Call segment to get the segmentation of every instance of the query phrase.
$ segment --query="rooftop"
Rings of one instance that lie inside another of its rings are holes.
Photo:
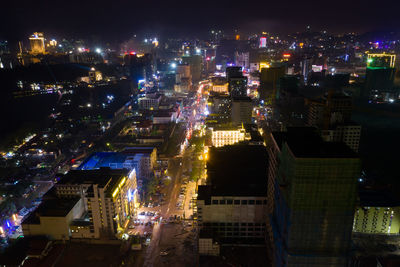
[[[143,154],[136,152],[131,153],[115,152],[97,152],[86,158],[82,164],[76,169],[81,170],[89,170],[98,169],[102,167],[108,167],[112,169],[121,169],[125,168],[130,169],[132,168],[131,164],[135,161],[138,161]]]
[[[40,222],[39,217],[64,217],[68,215],[68,214],[78,202],[81,199],[78,197],[76,198],[59,198],[47,199],[42,202],[37,209],[28,216],[23,222],[23,224],[39,224]]]
[[[86,170],[72,170],[67,173],[58,183],[58,185],[69,184],[74,184],[78,185],[83,184],[96,184],[100,187],[104,187],[107,185],[112,189],[119,181],[119,180],[128,175],[129,171],[128,169],[115,169],[105,168],[101,167],[100,169]]]
[[[327,142],[323,141],[317,132],[316,128],[310,127],[288,127],[287,132],[273,132],[272,135],[278,146],[282,149],[284,143],[286,143],[294,155],[295,157],[302,158],[358,158],[358,155],[347,146],[343,143],[337,142]]]
[[[392,194],[389,192],[384,191],[366,190],[359,190],[360,206],[365,207],[399,207],[400,205],[400,200]]]
[[[267,152],[264,146],[258,145],[253,145],[237,144],[237,145],[218,147],[220,148],[211,147],[209,151],[209,158],[207,164],[207,175],[211,185],[199,187],[198,199],[208,199],[212,196],[266,196],[267,192],[267,177],[268,159]]]

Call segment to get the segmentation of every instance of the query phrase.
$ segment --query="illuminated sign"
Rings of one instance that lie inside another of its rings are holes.
[[[323,66],[321,65],[312,65],[312,71],[315,72],[321,72],[323,70]]]
[[[266,37],[260,37],[260,41],[259,46],[261,48],[265,48],[266,47],[266,43],[267,39]]]

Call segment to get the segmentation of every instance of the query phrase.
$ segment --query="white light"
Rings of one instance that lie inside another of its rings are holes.
[[[389,102],[392,103],[394,102],[394,99],[389,99]]]
[[[177,64],[175,63],[171,63],[171,67],[174,68],[178,67],[177,66]]]
[[[197,48],[196,51],[197,54],[200,54],[201,52],[201,50]]]
[[[102,53],[102,50],[100,48],[97,48],[95,49],[96,53],[100,53],[98,54]]]
[[[90,108],[92,106],[91,103],[88,103],[87,106],[88,107]]]

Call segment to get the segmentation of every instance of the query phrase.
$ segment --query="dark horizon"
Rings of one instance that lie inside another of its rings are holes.
[[[400,3],[393,1],[386,2],[385,7],[368,5],[361,1],[349,1],[339,0],[331,3],[327,6],[317,1],[309,1],[305,2],[290,0],[281,3],[276,1],[236,4],[225,2],[214,3],[210,1],[197,2],[193,3],[180,1],[172,3],[168,2],[151,1],[139,3],[116,0],[111,2],[103,0],[99,1],[61,1],[56,3],[46,0],[39,3],[23,0],[18,2],[6,3],[4,8],[5,12],[0,17],[0,23],[7,26],[0,30],[0,38],[14,41],[23,39],[34,31],[44,31],[46,35],[71,36],[83,38],[95,35],[105,39],[114,39],[125,40],[135,34],[151,33],[163,36],[173,36],[204,37],[211,28],[227,30],[237,29],[243,32],[268,31],[274,33],[286,34],[304,30],[308,24],[315,31],[326,30],[333,33],[342,33],[355,32],[362,33],[383,30],[388,31],[397,29],[400,25],[400,20],[394,12],[400,7]]]

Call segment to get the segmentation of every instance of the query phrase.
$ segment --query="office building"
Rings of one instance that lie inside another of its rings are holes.
[[[261,68],[260,85],[259,92],[260,100],[265,100],[263,101],[267,104],[274,104],[276,99],[277,99],[279,91],[279,83],[281,78],[284,77],[285,73],[285,69],[284,65],[279,67],[275,67]]]
[[[342,143],[324,142],[314,128],[288,128],[287,132],[275,132],[270,135],[269,145],[268,204],[268,216],[267,227],[270,252],[273,258],[273,266],[346,266],[349,252],[351,247],[351,237],[357,192],[357,180],[360,176],[361,163],[356,153]]]
[[[361,96],[367,98],[372,99],[379,102],[386,102],[390,100],[388,99],[394,98],[394,80],[396,71],[395,67],[395,63],[396,57],[394,54],[387,54],[384,53],[380,54],[368,54],[365,84],[364,90],[362,91]]]
[[[74,221],[73,225],[74,231],[81,221],[83,229],[89,226],[88,236],[82,236],[85,238],[98,238],[102,237],[109,238],[119,238],[126,227],[130,217],[134,216],[139,205],[137,190],[136,173],[135,169],[131,170],[125,169],[119,169],[102,168],[90,170],[72,170],[57,183],[55,187],[56,193],[59,198],[72,198],[79,197],[84,201],[85,215],[86,216]]]
[[[236,51],[235,54],[235,65],[237,66],[241,66],[246,70],[250,68],[250,64],[249,61],[250,57],[250,53],[248,52],[240,52]]]
[[[229,84],[229,92],[232,97],[243,97],[247,96],[247,85],[248,81],[247,77],[243,77],[232,77],[228,80]]]
[[[366,190],[361,190],[359,193],[359,201],[354,216],[353,233],[367,234],[372,235],[398,235],[400,232],[400,201],[394,196],[390,192]]]
[[[45,48],[44,37],[43,33],[39,32],[34,32],[29,38],[31,50],[31,54],[35,54],[33,55],[40,54],[44,54],[45,52]]]
[[[235,77],[235,78],[244,76],[243,75],[242,68],[243,67],[237,66],[226,67],[226,77],[228,81],[232,78]]]
[[[202,57],[201,55],[193,55],[189,56],[186,56],[182,57],[182,62],[185,64],[189,65],[190,69],[190,72],[192,80],[191,82],[196,83],[200,81],[201,79],[203,65],[202,62],[203,62]]]
[[[199,244],[205,247],[199,247],[201,253],[213,254],[217,249],[212,241],[219,240],[218,244],[242,244],[263,245],[265,232],[267,191],[267,153],[264,146],[252,146],[240,144],[239,145],[227,146],[218,148],[212,147],[209,150],[209,155],[207,163],[207,185],[200,185],[198,188],[197,207],[198,213],[198,222],[200,229]]]
[[[209,98],[208,99],[207,107],[209,111],[210,114],[207,116],[206,121],[207,124],[222,124],[231,122],[231,107],[232,99],[230,96],[226,95],[215,94],[211,94]]]
[[[233,97],[232,102],[232,110],[231,108],[232,114],[231,112],[232,123],[235,125],[248,124],[252,122],[252,117],[253,105],[252,101],[250,97]]]
[[[157,110],[159,107],[161,100],[162,96],[157,94],[147,94],[146,97],[140,98],[138,99],[139,109],[144,110]]]
[[[141,170],[140,168],[140,175],[145,179],[149,179],[153,177],[155,167],[157,167],[157,149],[154,147],[148,147],[142,146],[144,147],[137,146],[139,147],[126,147],[122,152],[122,153],[127,155],[138,154],[142,154],[143,156],[143,166]]]
[[[344,123],[333,125],[329,129],[325,130],[321,130],[321,136],[324,141],[331,142],[343,142],[355,152],[358,152],[359,148],[359,144],[361,135],[361,125],[353,122]]]

